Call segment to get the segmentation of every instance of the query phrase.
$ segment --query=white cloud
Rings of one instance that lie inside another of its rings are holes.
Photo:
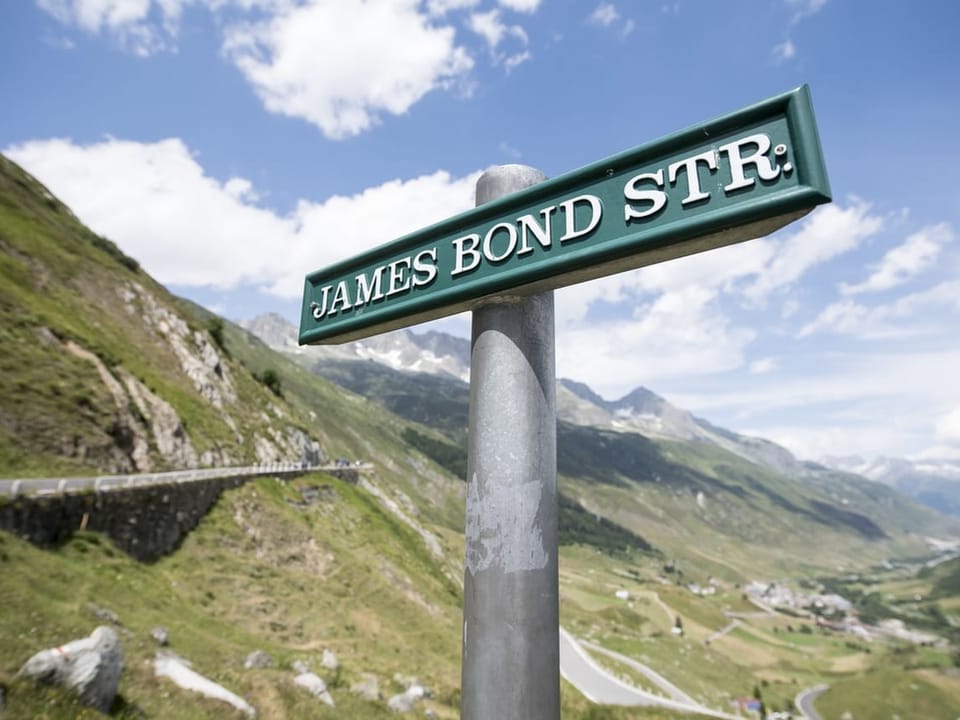
[[[740,366],[743,362],[743,349],[754,337],[753,331],[732,326],[715,305],[716,291],[690,285],[680,290],[663,293],[651,302],[637,305],[632,317],[597,323],[581,318],[572,321],[567,314],[570,304],[563,300],[572,288],[565,288],[557,292],[558,338],[557,363],[559,376],[575,377],[607,396],[619,395],[641,384],[649,384],[656,379],[714,373]],[[580,314],[581,308],[574,302],[572,311],[575,316]],[[604,285],[603,281],[595,281],[589,285]]]
[[[300,298],[305,274],[471,207],[477,173],[457,179],[442,171],[406,181],[392,181],[350,197],[336,196],[321,202],[301,201],[294,212],[284,217],[255,205],[255,188],[243,177],[221,182],[207,175],[180,139],[173,139],[150,144],[112,140],[84,147],[65,140],[38,141],[8,148],[3,152],[41,180],[90,227],[113,240],[160,282],[227,289],[250,283],[286,298]]]
[[[301,201],[296,211],[297,227],[297,241],[289,258],[268,290],[280,296],[300,297],[305,273],[353,256],[473,207],[476,182],[481,172],[477,172],[455,179],[443,170],[431,174],[408,180],[393,180],[351,196],[334,196],[320,203]]]
[[[936,430],[937,436],[949,441],[960,442],[960,405],[940,418],[936,425]]]
[[[507,56],[503,61],[505,70],[508,74],[515,68],[526,61],[531,60],[533,56],[531,52],[527,51],[523,51]]]
[[[952,314],[960,311],[960,281],[945,281],[925,290],[906,295],[890,303],[870,308],[846,298],[827,306],[816,319],[802,328],[798,336],[806,337],[819,332],[829,332],[866,338],[906,338],[927,334],[941,334],[944,328],[933,315],[933,311],[943,309]],[[926,318],[931,318],[931,322],[925,323]]]
[[[849,295],[886,290],[906,282],[931,266],[936,259],[943,245],[953,240],[954,235],[951,226],[947,223],[941,223],[936,225],[928,226],[909,236],[904,243],[890,250],[876,266],[874,272],[864,281],[855,285],[841,284],[840,288],[843,295]]]
[[[722,425],[747,434],[766,437],[784,445],[800,457],[814,459],[827,454],[842,455],[859,454],[870,457],[880,455],[905,456],[930,447],[934,419],[960,406],[960,386],[954,380],[960,361],[960,353],[947,336],[938,345],[922,351],[907,346],[862,353],[795,353],[791,359],[784,359],[782,371],[769,375],[728,374],[717,378],[687,378],[673,383],[682,388],[679,392],[661,391],[675,404],[714,421],[718,415],[724,417]],[[802,372],[796,371],[795,363],[804,363]]]
[[[526,48],[528,41],[528,35],[520,25],[507,25],[502,21],[500,10],[495,8],[487,12],[471,14],[467,22],[468,28],[485,39],[495,64],[503,63],[508,72],[518,65],[533,57],[529,51],[524,50],[511,54],[505,54],[497,50],[504,38],[511,37],[517,40]]]
[[[247,200],[251,202],[258,200],[258,195],[254,190],[251,182],[244,178],[235,177],[230,179],[224,184],[223,189],[230,196],[237,200]]]
[[[746,296],[753,301],[761,301],[773,291],[795,283],[811,268],[857,247],[862,240],[875,234],[882,228],[883,222],[880,217],[870,214],[870,205],[862,201],[857,201],[845,208],[837,204],[828,205],[815,210],[799,229],[782,240],[771,240],[753,241],[774,244],[770,261],[754,282],[745,289]]]
[[[618,34],[623,38],[629,35],[635,28],[635,23],[633,19],[627,19],[620,23],[622,17],[616,6],[608,2],[601,2],[586,19],[589,24],[604,28],[612,27],[616,22],[619,29]]]
[[[179,20],[183,5],[192,0],[160,0],[156,3],[152,0],[36,0],[37,6],[62,24],[92,34],[106,33],[127,50],[139,56],[145,56],[173,47]],[[151,12],[159,15],[161,21],[159,25],[151,19]]]
[[[460,10],[474,7],[479,4],[480,0],[428,0],[427,5],[428,11],[433,15],[442,15],[454,10]]]
[[[531,13],[537,10],[540,4],[540,0],[498,0],[500,5],[508,9],[518,12]]]
[[[945,460],[960,461],[960,447],[947,445],[934,445],[923,449],[919,452],[909,456],[909,459],[923,461],[941,461]]]
[[[805,18],[816,14],[826,6],[828,0],[786,0],[787,4],[794,12],[790,23],[794,24]]]
[[[151,0],[36,0],[38,7],[51,15],[61,23],[69,25],[75,25],[89,32],[97,32],[104,28],[119,28],[146,21],[151,8]]]
[[[779,444],[791,451],[797,458],[805,460],[817,460],[824,457],[859,455],[872,457],[885,451],[898,452],[895,448],[904,448],[902,430],[877,426],[847,425],[820,425],[768,426],[761,429],[750,428],[739,431],[746,435],[763,437]]]
[[[806,18],[816,14],[827,4],[828,0],[785,0],[787,6],[792,12],[789,24],[790,28]],[[774,46],[772,53],[775,62],[779,64],[787,61],[795,57],[797,53],[797,49],[789,35],[783,42]]]
[[[306,120],[316,125],[330,138],[341,138],[358,134],[376,124],[381,113],[402,114],[431,90],[447,86],[470,70],[474,63],[465,50],[454,43],[455,29],[450,26],[436,27],[415,0],[395,0],[375,3],[358,0],[316,1],[300,6],[292,6],[264,21],[228,26],[224,50],[246,76],[269,111]]]
[[[776,369],[777,365],[776,359],[772,357],[764,357],[751,362],[749,366],[749,372],[752,374],[766,374]]]
[[[229,288],[241,282],[255,281],[270,273],[274,261],[269,255],[285,245],[293,235],[294,223],[243,201],[236,191],[249,183],[238,178],[222,184],[206,175],[180,140],[172,139],[149,144],[110,140],[83,148],[65,140],[33,142],[4,150],[6,154],[44,182],[60,198],[92,229],[110,238],[162,282]]]
[[[594,10],[587,20],[592,24],[604,27],[608,27],[619,19],[620,15],[615,6],[611,3],[605,2],[601,2]]]
[[[776,62],[781,63],[793,58],[796,54],[796,47],[790,38],[774,46],[772,53]]]

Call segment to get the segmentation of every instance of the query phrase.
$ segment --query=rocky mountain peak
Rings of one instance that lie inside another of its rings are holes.
[[[287,350],[298,348],[298,331],[296,327],[279,314],[274,312],[269,312],[238,323],[242,327],[260,339],[271,348]]]

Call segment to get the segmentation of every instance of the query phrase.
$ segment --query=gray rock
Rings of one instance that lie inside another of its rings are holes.
[[[320,677],[313,673],[308,672],[298,675],[294,680],[295,684],[305,689],[320,700],[330,706],[334,706],[334,701],[327,689],[326,684]]]
[[[332,650],[324,649],[321,664],[324,668],[333,671],[337,670],[339,667],[339,663],[336,655]]]
[[[118,626],[123,625],[118,615],[113,611],[108,608],[99,606],[93,603],[89,603],[88,608],[95,617],[101,621],[110,623]]]
[[[82,703],[103,712],[108,712],[114,700],[123,666],[122,649],[116,632],[109,626],[100,626],[88,637],[70,642],[62,646],[42,651],[31,657],[21,669],[18,675],[49,684],[59,685],[74,693]]]
[[[387,704],[389,709],[395,712],[411,712],[414,708],[416,700],[417,699],[405,692],[394,696],[389,699]]]
[[[369,673],[362,673],[361,680],[351,685],[350,692],[359,695],[365,700],[370,701],[378,701],[381,697],[378,679],[376,675]]]
[[[151,630],[151,636],[160,646],[167,646],[169,642],[169,636],[166,628],[157,626]]]
[[[255,650],[248,655],[244,663],[244,668],[247,669],[267,668],[273,666],[274,662],[271,656],[262,650]]]
[[[298,660],[292,664],[292,668],[296,673],[301,674],[305,674],[311,672],[309,667],[304,661]]]

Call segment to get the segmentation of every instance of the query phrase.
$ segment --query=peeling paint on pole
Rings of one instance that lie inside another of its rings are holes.
[[[544,547],[543,536],[538,520],[542,490],[540,482],[533,481],[517,485],[510,483],[495,483],[484,489],[482,496],[478,478],[475,473],[468,489],[466,527],[466,569],[472,575],[495,566],[506,573],[544,569],[550,557]]]

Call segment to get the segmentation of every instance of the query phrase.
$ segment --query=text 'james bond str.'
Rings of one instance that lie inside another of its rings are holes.
[[[807,88],[802,88],[518,192],[306,277],[300,343],[342,342],[462,311],[499,295],[522,295],[551,289],[684,255],[765,235],[831,199]]]

